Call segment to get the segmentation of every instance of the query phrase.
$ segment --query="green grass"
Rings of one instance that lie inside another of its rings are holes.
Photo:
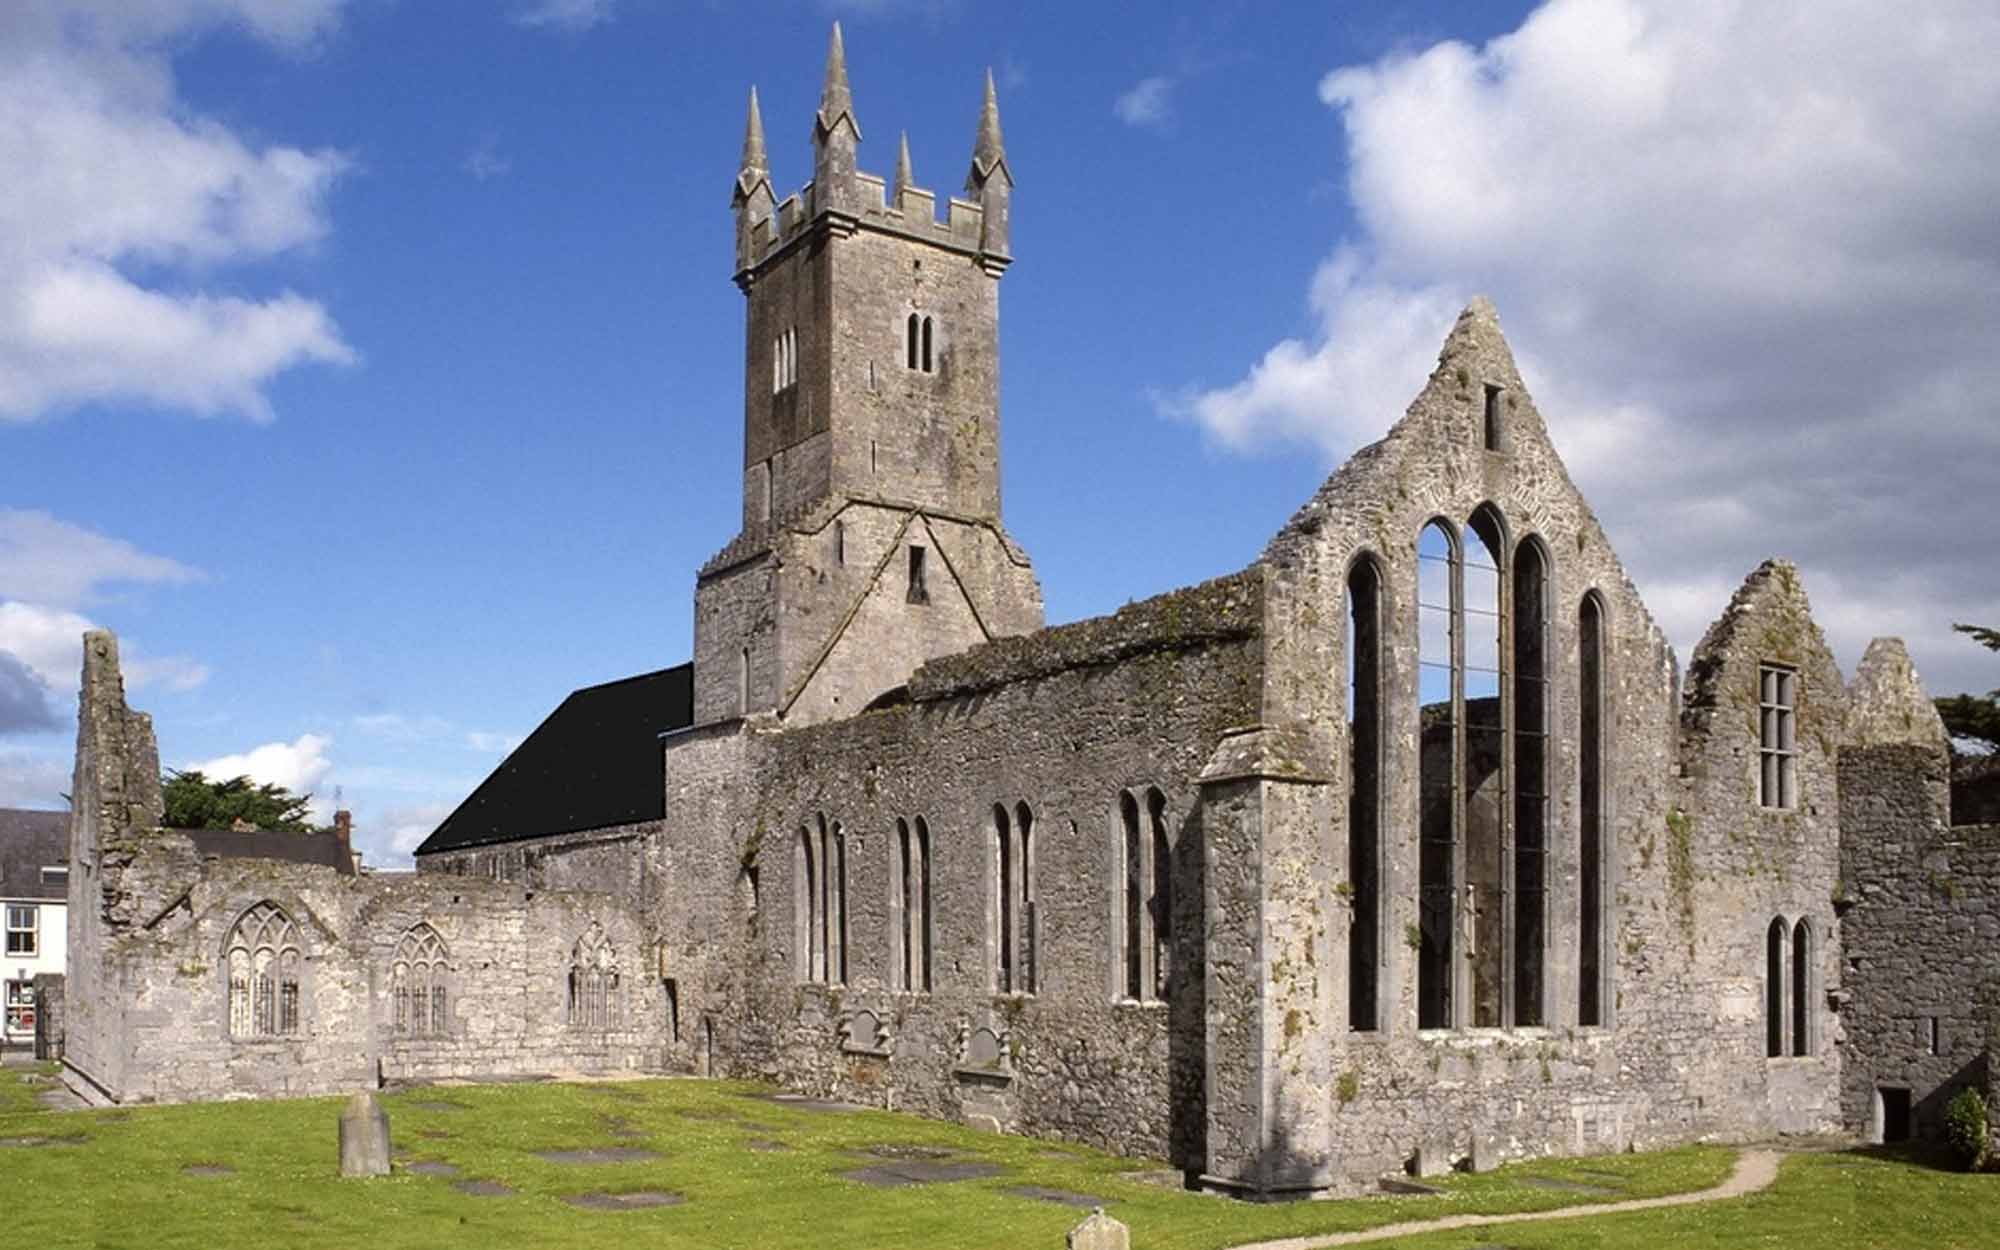
[[[1699,1246],[1707,1250],[1807,1247],[1811,1250],[1967,1250],[2000,1247],[2000,1175],[1955,1173],[1909,1153],[1873,1150],[1795,1155],[1783,1161],[1777,1182],[1768,1190],[1736,1200],[1655,1211],[1617,1214],[1577,1221],[1531,1222],[1396,1239],[1395,1250],[1462,1250],[1474,1246],[1504,1246],[1512,1250],[1607,1250],[1614,1247]]]
[[[451,1180],[405,1172],[364,1182],[339,1179],[335,1145],[339,1098],[56,1113],[36,1110],[12,1072],[0,1074],[0,1138],[72,1139],[66,1144],[0,1147],[15,1192],[35,1196],[9,1213],[24,1245],[206,1250],[271,1246],[385,1249],[454,1246],[597,1247],[629,1241],[656,1248],[931,1247],[963,1249],[1059,1247],[1082,1211],[1004,1193],[1009,1186],[1036,1185],[1099,1196],[1132,1230],[1137,1250],[1207,1250],[1257,1239],[1341,1231],[1433,1216],[1534,1210],[1706,1188],[1727,1176],[1734,1152],[1716,1147],[1521,1165],[1485,1175],[1448,1177],[1444,1196],[1257,1206],[1186,1193],[1139,1178],[1162,1165],[880,1112],[818,1113],[763,1100],[758,1085],[684,1080],[584,1085],[505,1085],[412,1091],[384,1097],[404,1161],[449,1161],[465,1179],[495,1179],[518,1192],[505,1198],[477,1198],[456,1191]],[[1749,1219],[1743,1244],[1790,1244],[1800,1226],[1823,1227],[1829,1195],[1861,1178],[1906,1198],[1928,1192],[1932,1209],[2000,1193],[1994,1179],[1925,1172],[1891,1159],[1826,1155],[1794,1162],[1781,1184],[1817,1208],[1818,1225],[1789,1211],[1786,1199],[1751,1199],[1758,1217],[1692,1208],[1633,1225],[1632,1241],[1591,1240],[1585,1225],[1568,1224],[1534,1245],[1655,1245],[1721,1218]],[[894,1189],[867,1188],[841,1174],[879,1160],[854,1153],[885,1143],[938,1147],[1004,1167],[997,1178]],[[565,1194],[667,1189],[688,1199],[679,1207],[602,1213],[568,1206]],[[586,1167],[545,1162],[535,1150],[633,1145],[661,1152],[656,1159]],[[1531,1225],[1518,1225],[1436,1244],[1525,1244]],[[1562,1178],[1613,1192],[1597,1196],[1534,1187],[1525,1177]],[[1975,1245],[1948,1232],[1921,1239],[1822,1244]],[[768,1154],[747,1148],[752,1139],[779,1139],[792,1149]],[[189,1165],[227,1166],[228,1176],[187,1176]],[[1884,1226],[1907,1234],[1916,1224],[1884,1218]]]

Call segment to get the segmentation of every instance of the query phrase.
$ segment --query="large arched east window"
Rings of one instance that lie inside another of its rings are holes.
[[[1547,815],[1547,556],[1535,541],[1522,544],[1510,579],[1505,526],[1497,510],[1483,504],[1460,531],[1437,519],[1426,525],[1418,538],[1419,900],[1418,1026],[1447,1027],[1459,1022],[1462,1009],[1476,1028],[1542,1022],[1544,865]]]
[[[228,979],[229,1033],[235,1039],[258,1039],[288,1037],[300,1034],[302,955],[298,927],[288,914],[274,902],[261,901],[246,911],[229,933],[225,957]]]
[[[391,976],[396,1034],[407,1036],[443,1036],[449,1033],[448,1016],[450,969],[446,947],[440,935],[428,923],[420,923],[403,936],[394,954]]]
[[[1346,642],[1349,780],[1347,882],[1350,919],[1348,939],[1349,1028],[1358,1032],[1378,1029],[1378,971],[1380,952],[1380,805],[1382,781],[1381,630],[1381,570],[1372,556],[1364,555],[1355,561],[1347,578],[1348,626]]]

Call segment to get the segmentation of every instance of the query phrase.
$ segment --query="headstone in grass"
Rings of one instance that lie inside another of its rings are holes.
[[[1496,1134],[1477,1132],[1473,1135],[1467,1165],[1468,1170],[1473,1173],[1486,1173],[1495,1170],[1500,1164],[1500,1141]]]
[[[1105,1214],[1099,1207],[1087,1218],[1068,1232],[1066,1244],[1069,1250],[1130,1250],[1130,1240],[1127,1226]]]
[[[361,1091],[352,1096],[342,1113],[339,1122],[339,1140],[342,1177],[364,1177],[388,1175],[391,1169],[390,1127],[386,1112],[371,1091]]]

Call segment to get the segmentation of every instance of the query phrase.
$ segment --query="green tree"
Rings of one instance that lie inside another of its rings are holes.
[[[1990,750],[2000,751],[2000,689],[1982,695],[1962,694],[1936,699],[1936,705],[1947,730],[1954,738],[1967,739],[1982,743]],[[2000,629],[1954,623],[1953,630],[1967,635],[1990,650],[2000,652]]]
[[[210,780],[200,770],[172,771],[163,787],[165,827],[193,829],[229,829],[241,820],[259,829],[290,832],[310,832],[319,829],[307,817],[307,807],[312,795],[293,795],[287,788],[273,784],[255,784],[246,775],[227,780]]]

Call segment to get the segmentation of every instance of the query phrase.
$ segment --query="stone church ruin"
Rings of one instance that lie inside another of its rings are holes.
[[[1845,1131],[1884,1140],[1935,1132],[1944,1100],[1967,1084],[1993,1095],[2000,1010],[2000,826],[1951,824],[1947,738],[1899,642],[1878,639],[1847,682],[1824,643],[1796,569],[1777,560],[1752,571],[1682,670],[1590,508],[1570,480],[1487,303],[1465,309],[1406,415],[1340,467],[1241,572],[1051,629],[1028,556],[1002,523],[997,314],[1014,185],[989,77],[962,197],[916,186],[906,145],[889,180],[858,167],[861,131],[836,28],[804,190],[776,199],[755,95],[731,200],[747,334],[741,529],[696,573],[693,662],[574,692],[425,842],[412,875],[280,857],[266,837],[224,845],[163,828],[151,722],[125,705],[113,638],[87,637],[74,795],[66,1065],[71,1083],[102,1102],[348,1092],[396,1080],[626,1070],[763,1078],[805,1093],[1170,1159],[1193,1183],[1260,1198],[1348,1189],[1408,1165]]]

